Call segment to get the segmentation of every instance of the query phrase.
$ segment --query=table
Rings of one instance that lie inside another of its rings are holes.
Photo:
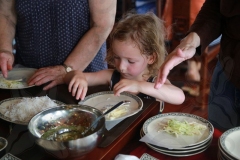
[[[80,159],[99,160],[97,159],[107,160],[114,159],[115,156],[123,149],[126,144],[130,142],[133,137],[138,133],[143,124],[148,118],[158,114],[159,108],[159,102],[154,101],[146,99],[142,99],[145,105],[143,110],[137,114],[133,116],[126,119],[114,127],[108,134],[106,132],[105,141],[103,141],[107,143],[102,143],[90,153],[82,157],[77,158],[75,159]],[[8,140],[9,144],[5,152],[11,153],[21,159],[28,160],[46,160],[50,159],[52,160],[56,159],[55,157],[37,145],[29,138],[29,134],[27,126],[15,124],[8,122],[4,120],[0,119],[0,135]],[[67,85],[60,85],[53,88],[48,91],[42,91],[43,86],[35,87],[19,90],[8,90],[0,89],[0,101],[11,97],[20,97],[43,96],[47,95],[51,98],[62,102],[68,104],[77,104],[78,102],[70,94],[67,89]],[[105,86],[99,86],[97,87],[89,88],[88,94],[94,93],[96,92],[110,90]]]

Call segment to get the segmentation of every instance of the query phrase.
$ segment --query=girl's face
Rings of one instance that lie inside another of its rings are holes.
[[[143,75],[148,73],[148,67],[147,69],[148,64],[152,64],[154,60],[153,56],[147,56],[142,54],[137,46],[134,42],[129,40],[125,41],[122,41],[114,40],[112,44],[112,49],[114,56],[114,62],[115,66],[122,76],[122,78],[137,80],[143,80]]]

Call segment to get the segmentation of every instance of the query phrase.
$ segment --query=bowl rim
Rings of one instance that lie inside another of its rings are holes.
[[[42,140],[45,141],[49,141],[44,139],[43,139],[32,133],[31,125],[33,122],[32,123],[33,119],[35,119],[41,114],[44,112],[48,113],[49,110],[55,109],[59,108],[60,109],[63,107],[71,106],[74,108],[72,109],[77,108],[73,106],[79,106],[80,109],[80,106],[87,107],[97,111],[100,114],[97,116],[101,116],[103,114],[101,110],[98,109],[88,105],[80,104],[63,104],[65,105],[60,105],[55,107],[46,109],[38,113],[31,118],[28,124],[28,128],[29,132],[32,136]],[[104,119],[103,126],[105,129],[105,124],[106,120],[104,116],[101,119],[101,120]],[[81,138],[79,139],[84,139],[96,133],[97,132],[93,133],[87,136]],[[75,140],[70,140],[73,141]],[[55,142],[57,141],[52,141]]]
[[[2,149],[1,147],[0,150],[1,151],[2,151],[7,147],[8,143],[7,139],[3,137],[0,137],[0,139],[4,140],[5,142]]]

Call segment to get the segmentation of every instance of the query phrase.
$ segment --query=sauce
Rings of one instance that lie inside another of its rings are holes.
[[[41,137],[42,139],[56,141],[62,142],[67,141],[73,140],[84,137],[87,135],[83,136],[82,134],[87,128],[88,127],[78,126],[69,126],[65,125],[63,126],[59,126],[55,128],[50,129],[44,133]],[[64,130],[66,131],[62,132],[60,132]],[[88,135],[90,134],[92,133],[88,133]]]

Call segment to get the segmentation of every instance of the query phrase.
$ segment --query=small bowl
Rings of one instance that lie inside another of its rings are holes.
[[[0,159],[6,152],[6,148],[8,144],[8,142],[5,138],[1,137],[0,138]]]
[[[100,119],[94,128],[91,132],[85,135],[81,135],[82,131],[83,130],[77,130],[75,127],[83,126],[84,130],[85,129],[90,126],[94,121],[96,119],[102,115],[101,111],[92,107],[84,105],[62,105],[57,107],[48,109],[41,112],[35,115],[29,122],[28,127],[30,133],[30,137],[34,138],[35,143],[43,148],[49,153],[55,157],[62,159],[80,157],[85,155],[93,150],[101,139],[103,135],[105,128],[105,119],[104,117]],[[61,133],[62,131],[69,130],[71,131],[72,127],[74,132],[78,132],[76,134],[81,136],[74,139],[64,139],[64,141],[54,138],[55,135]]]

